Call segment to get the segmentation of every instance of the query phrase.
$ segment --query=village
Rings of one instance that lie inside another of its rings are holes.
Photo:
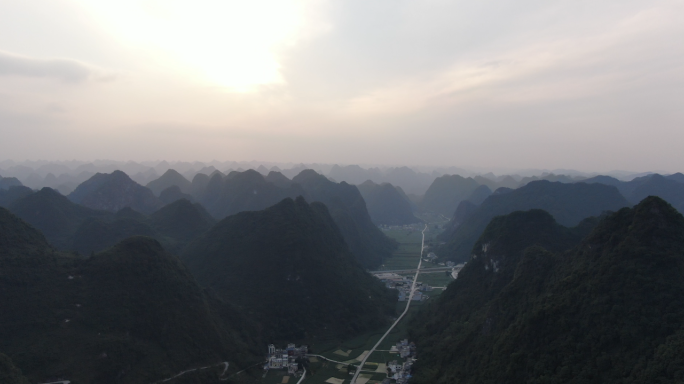
[[[353,374],[359,359],[350,360],[345,362],[333,360],[320,355],[309,354],[308,346],[304,345],[298,347],[294,344],[290,342],[285,349],[278,348],[273,344],[268,345],[268,351],[263,368],[266,375],[269,370],[281,370],[285,371],[296,378],[300,378],[299,383],[305,378],[306,370],[310,363],[318,362],[320,359],[341,365],[346,365],[348,374]],[[408,384],[411,377],[413,364],[417,360],[416,347],[415,343],[407,341],[409,339],[403,339],[392,345],[389,354],[396,354],[397,358],[380,365],[386,371],[386,377],[379,383],[384,384]],[[334,378],[330,378],[324,382],[331,384],[341,384],[343,380]]]

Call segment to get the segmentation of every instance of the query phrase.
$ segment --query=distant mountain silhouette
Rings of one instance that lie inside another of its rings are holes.
[[[0,190],[6,190],[10,188],[10,187],[14,187],[23,186],[23,185],[17,178],[13,177],[0,177]]]
[[[292,182],[291,180],[286,177],[281,173],[276,171],[272,171],[268,173],[268,174],[265,178],[265,180],[279,187],[283,188],[287,188],[291,186]]]
[[[174,239],[178,243],[184,245],[208,230],[217,222],[200,204],[194,204],[185,199],[181,199],[164,207],[150,215],[151,226],[159,233],[164,236]]]
[[[480,205],[488,197],[492,194],[492,190],[486,185],[479,185],[470,195],[466,200],[471,202],[476,205]]]
[[[363,183],[367,180],[378,181],[382,179],[383,175],[379,170],[371,168],[372,169],[365,169],[357,165],[340,166],[336,164],[331,169],[328,175],[332,178],[339,182],[344,181],[350,184],[359,185]]]
[[[473,257],[439,298],[413,319],[409,329],[421,352],[412,381],[417,384],[476,383],[535,383],[539,382],[578,383],[680,383],[684,369],[684,294],[684,218],[667,203],[656,197],[648,197],[633,208],[624,208],[603,218],[581,242],[577,240],[590,227],[569,229],[556,224],[551,216],[541,211],[517,212],[494,218],[472,249]]]
[[[468,199],[480,185],[473,178],[464,178],[458,175],[445,175],[435,179],[426,192],[422,200],[421,207],[425,210],[451,217],[461,201]]]
[[[305,196],[311,201],[319,201],[326,205],[330,213],[341,232],[351,251],[362,265],[368,268],[374,268],[380,265],[383,259],[391,256],[393,250],[397,248],[397,243],[383,234],[371,220],[364,200],[357,187],[350,185],[345,182],[337,183],[331,181],[312,170],[305,170],[293,178],[293,182],[300,185],[306,192]]]
[[[401,167],[391,168],[386,171],[382,181],[390,183],[395,186],[401,187],[406,193],[423,195],[435,179],[435,176],[426,173],[418,172],[408,167]]]
[[[684,212],[684,183],[664,177],[658,174],[654,174],[644,180],[627,196],[628,200],[634,203],[644,199],[649,196],[657,196],[665,200],[671,204],[681,212]]]
[[[574,184],[544,181],[534,181],[518,189],[505,193],[495,193],[490,196],[460,225],[446,230],[438,237],[447,243],[438,249],[438,256],[453,260],[467,261],[473,246],[491,220],[496,216],[503,215],[520,210],[543,209],[549,212],[560,224],[570,226],[576,225],[584,218],[599,215],[605,211],[614,211],[629,205],[628,201],[621,195],[615,187],[597,184],[578,183]]]
[[[100,252],[127,238],[134,236],[146,236],[158,240],[169,252],[178,253],[191,241],[210,228],[216,222],[201,205],[192,203],[185,199],[181,199],[165,206],[153,213],[149,217],[134,211],[129,208],[125,208],[118,212],[114,218],[98,219],[91,219],[82,224],[73,236],[71,248],[84,255],[88,255],[93,252]]]
[[[662,198],[671,204],[681,212],[684,212],[684,183],[680,180],[684,179],[684,175],[679,173],[668,176],[664,176],[657,174],[652,174],[636,178],[628,182],[624,182],[608,176],[597,176],[584,181],[588,183],[597,183],[615,186],[631,203],[635,204],[648,196],[657,196]]]
[[[137,236],[158,237],[156,233],[145,220],[138,220],[126,217],[113,219],[91,218],[81,224],[71,238],[70,244],[65,249],[75,250],[84,256],[89,256],[93,253],[103,251],[130,237]]]
[[[189,194],[183,193],[179,187],[174,185],[165,189],[160,193],[159,197],[160,201],[165,204],[169,204],[181,199],[186,199],[190,201],[194,201],[194,197]]]
[[[84,223],[92,219],[106,219],[113,215],[108,212],[92,209],[73,203],[69,199],[53,189],[47,187],[17,200],[10,207],[10,211],[42,232],[51,244],[60,250],[72,250],[72,237]]]
[[[49,247],[40,233],[0,207],[0,295],[3,308],[13,309],[0,311],[0,350],[13,357],[14,362],[32,382],[45,382],[56,377],[68,377],[72,382],[105,383],[148,383],[168,377],[188,368],[229,360],[241,365],[256,357],[254,340],[243,339],[245,334],[259,334],[235,309],[204,292],[177,258],[166,253],[156,240],[140,237],[128,239],[106,251],[86,260],[75,259],[56,252]]]
[[[396,243],[387,237],[372,223],[363,198],[357,188],[346,183],[335,183],[312,170],[304,170],[292,180],[272,171],[266,178],[252,169],[242,172],[234,171],[224,177],[220,174],[214,174],[208,181],[204,190],[195,193],[196,198],[214,218],[219,219],[243,211],[255,211],[262,210],[275,204],[285,198],[293,198],[301,195],[311,201],[320,201],[327,205],[332,216],[339,227],[352,252],[365,267],[378,267],[383,257],[390,257]]]
[[[0,207],[8,208],[13,202],[19,199],[34,193],[34,191],[27,187],[23,186],[16,187],[11,187],[8,189],[0,189]]]
[[[190,193],[192,189],[191,186],[193,185],[185,177],[173,169],[169,169],[160,177],[148,183],[146,187],[150,189],[156,196],[160,195],[162,191],[172,186],[177,186],[184,193]]]
[[[214,218],[220,219],[242,211],[252,211],[261,210],[273,205],[287,197],[296,197],[304,192],[300,187],[296,186],[281,188],[269,182],[258,172],[251,169],[243,172],[234,171],[225,177],[215,174],[210,180],[204,192],[198,200]]]
[[[301,340],[332,333],[338,336],[349,337],[381,325],[393,314],[396,296],[386,289],[379,281],[363,270],[352,255],[326,207],[320,203],[308,204],[301,196],[294,200],[288,198],[262,211],[242,212],[223,219],[209,231],[190,244],[181,257],[200,284],[207,287],[225,299],[235,303],[244,311],[264,320],[263,325],[275,340]]]
[[[413,211],[410,201],[399,192],[395,187],[388,183],[376,184],[370,180],[367,181],[357,186],[358,189],[366,203],[367,209],[372,221],[376,224],[395,225],[402,225],[416,223],[422,221],[413,215]]]
[[[77,251],[84,256],[88,256],[92,253],[102,251],[131,236],[148,236],[157,239],[170,251],[177,252],[190,241],[209,228],[215,222],[201,206],[182,199],[165,206],[149,216],[135,211],[129,207],[125,207],[115,214],[109,212],[90,209],[74,203],[50,188],[46,188],[17,200],[10,206],[12,212],[41,231],[52,245],[60,250]]]
[[[206,188],[211,178],[207,175],[202,173],[198,173],[193,177],[191,185],[191,194],[197,199],[200,195]]]
[[[554,182],[569,183],[573,183],[583,181],[587,178],[576,176],[574,177],[561,174],[557,175],[552,173],[545,173],[540,176],[535,176],[525,177],[520,181],[519,186],[523,186],[533,181],[544,180]]]
[[[680,183],[684,183],[684,174],[680,173],[677,173],[666,176],[665,177],[665,178],[676,181]]]
[[[98,173],[77,187],[68,197],[71,201],[90,208],[115,212],[125,207],[130,207],[142,213],[150,213],[160,208],[164,204],[149,189],[138,184],[129,178],[124,172],[119,171],[115,171],[110,174],[104,174]]]
[[[502,187],[511,188],[518,188],[521,183],[509,175],[497,178],[490,174],[490,175],[479,175],[472,177],[476,182],[481,185],[486,185],[492,191]]]

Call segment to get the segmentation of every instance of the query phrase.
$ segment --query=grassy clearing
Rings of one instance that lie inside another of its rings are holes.
[[[454,280],[449,273],[449,276],[444,272],[437,272],[433,273],[421,273],[419,276],[418,281],[429,285],[435,287],[441,287],[446,286]]]

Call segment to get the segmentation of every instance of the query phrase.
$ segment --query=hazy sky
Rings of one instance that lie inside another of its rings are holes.
[[[613,169],[684,171],[684,1],[564,0],[473,1],[421,0],[192,0],[0,0],[0,159],[19,159],[246,160],[553,168],[605,171]]]

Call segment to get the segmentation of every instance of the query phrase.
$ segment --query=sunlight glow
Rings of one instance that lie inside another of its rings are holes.
[[[133,44],[138,44],[162,50],[178,63],[170,64],[188,67],[197,72],[203,80],[211,84],[229,88],[236,91],[249,91],[260,85],[282,83],[276,52],[279,47],[294,43],[304,21],[304,6],[301,1],[293,0],[142,0],[78,0],[98,17],[115,36]]]

